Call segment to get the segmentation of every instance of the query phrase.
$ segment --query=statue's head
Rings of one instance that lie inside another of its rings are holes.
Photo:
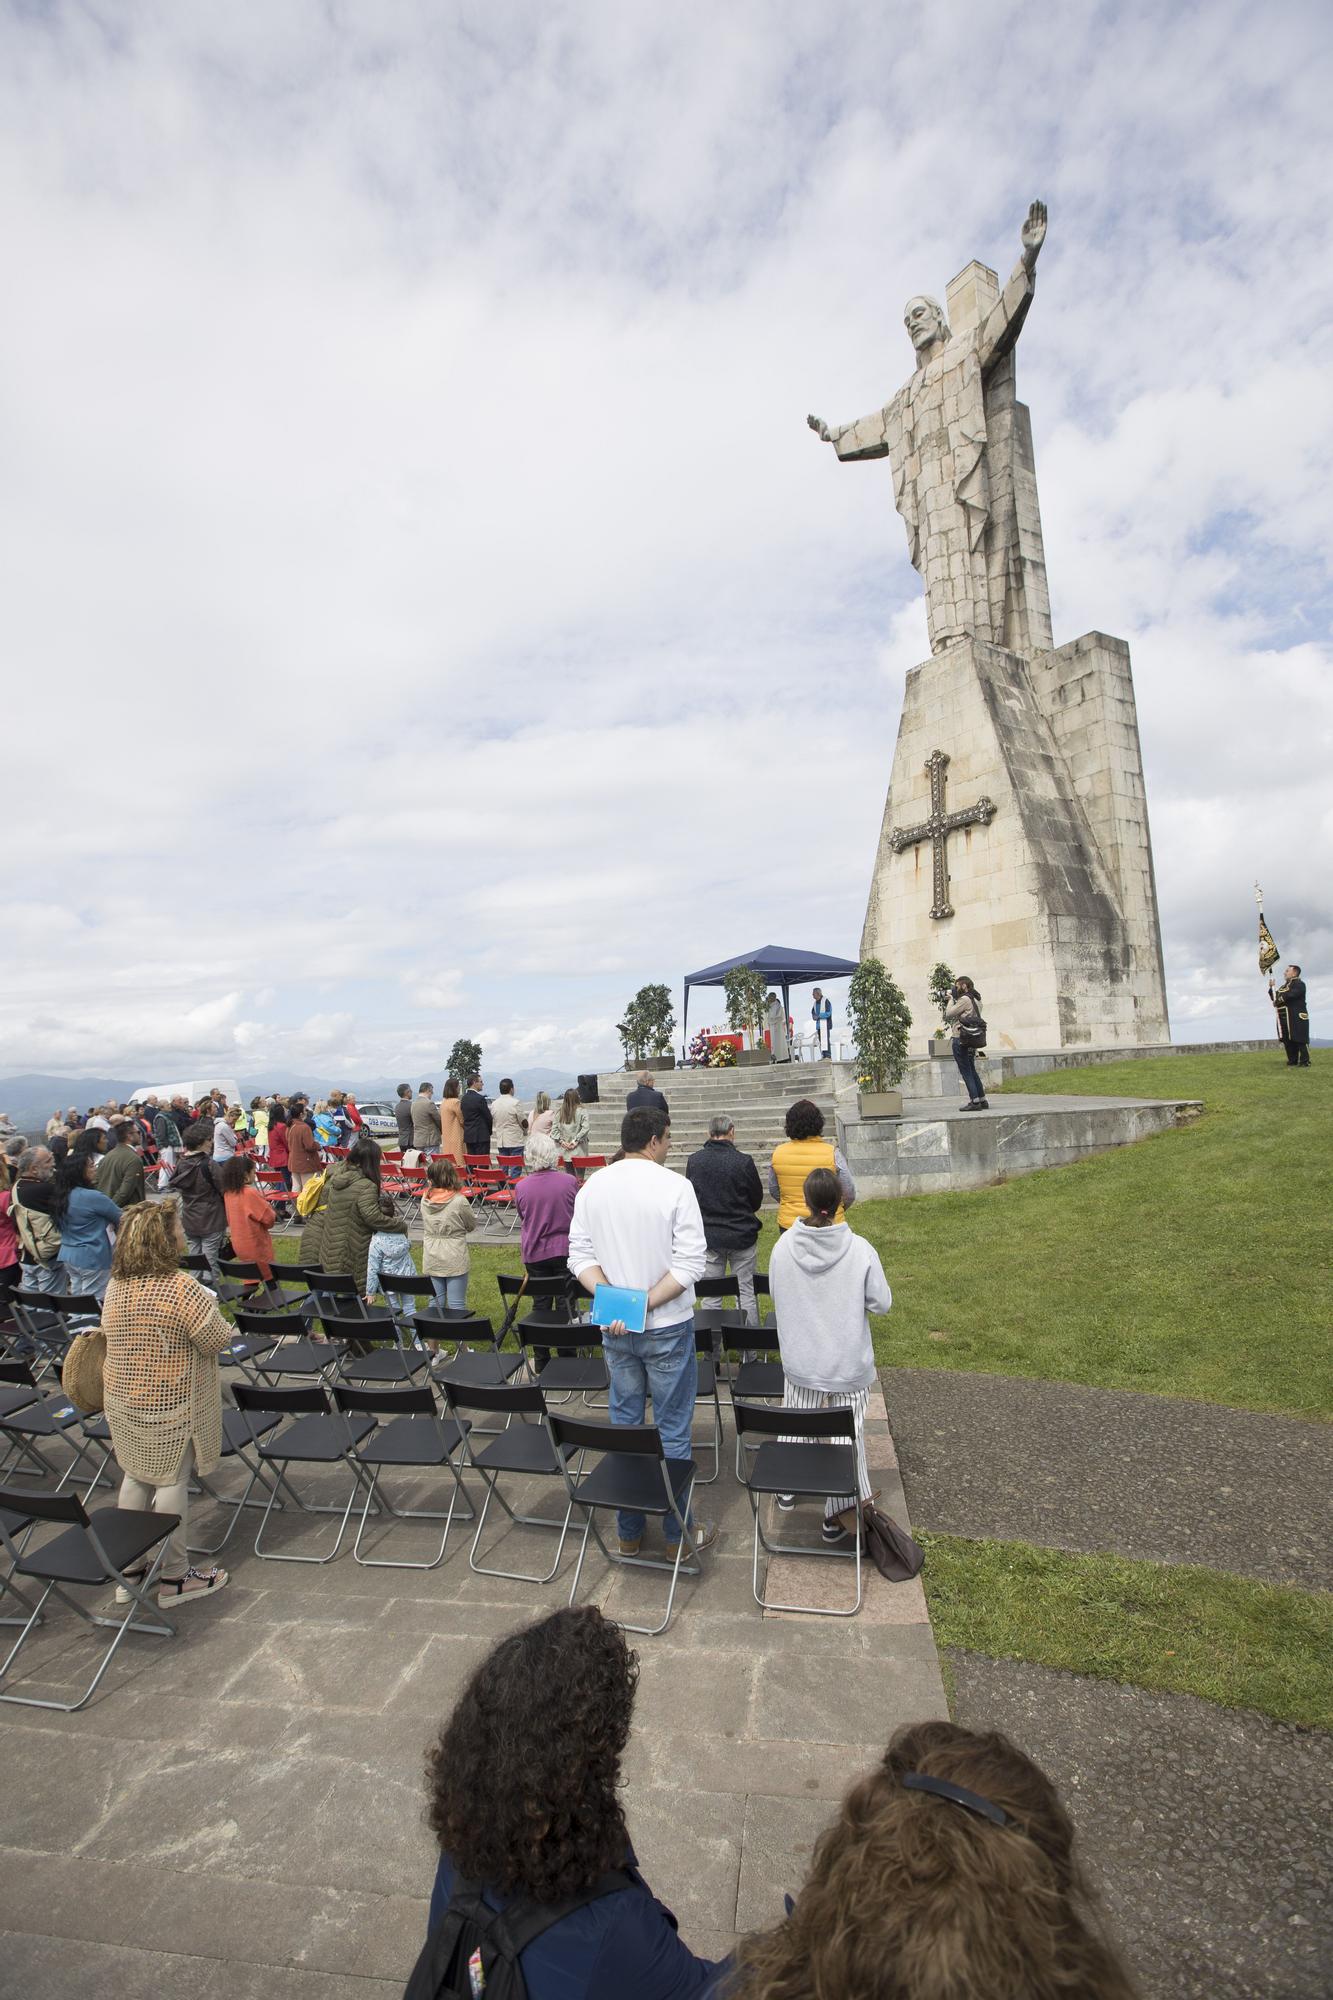
[[[909,337],[918,354],[938,340],[949,338],[949,330],[943,309],[936,299],[919,294],[908,302],[904,312],[904,322]]]

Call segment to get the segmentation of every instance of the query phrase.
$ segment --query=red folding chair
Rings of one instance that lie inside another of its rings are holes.
[[[577,1179],[581,1182],[592,1172],[607,1165],[606,1156],[575,1156],[567,1163]]]

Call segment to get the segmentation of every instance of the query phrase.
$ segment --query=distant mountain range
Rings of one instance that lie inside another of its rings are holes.
[[[72,1077],[38,1073],[0,1077],[0,1107],[17,1129],[39,1137],[53,1111],[74,1105],[82,1112],[109,1099],[125,1102],[146,1082],[143,1075],[131,1080],[101,1076]],[[421,1079],[416,1075],[364,1080],[325,1077],[293,1071],[235,1079],[244,1101],[262,1092],[303,1090],[314,1098],[326,1097],[333,1088],[349,1088],[360,1102],[392,1101],[398,1083],[410,1080],[414,1089]],[[576,1082],[573,1075],[543,1067],[509,1072],[497,1069],[483,1079],[488,1094],[496,1094],[500,1074],[513,1074],[517,1096],[530,1100],[541,1089],[554,1096]]]

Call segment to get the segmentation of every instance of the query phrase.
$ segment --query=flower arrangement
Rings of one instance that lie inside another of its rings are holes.
[[[691,1066],[710,1067],[711,1048],[708,1029],[700,1029],[688,1046],[686,1061]]]
[[[718,1069],[735,1067],[737,1062],[736,1052],[733,1044],[728,1041],[722,1041],[713,1046],[710,1050],[708,1058],[708,1067]]]

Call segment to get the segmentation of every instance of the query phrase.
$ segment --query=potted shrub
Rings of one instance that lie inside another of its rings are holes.
[[[912,1018],[903,993],[880,960],[874,957],[863,960],[851,978],[846,1009],[855,1049],[859,1078],[858,1105],[863,1118],[898,1116],[902,1111],[902,1094],[898,1088],[908,1060],[908,1036]]]
[[[944,1008],[952,997],[953,971],[943,962],[938,962],[931,971],[929,986],[932,1008],[941,1024],[928,1038],[928,1053],[931,1057],[952,1056],[952,1031],[944,1021]]]
[[[769,1062],[769,1053],[763,1041],[766,1012],[767,985],[762,976],[754,967],[735,967],[726,974],[723,982],[728,1024],[732,1032],[750,1036],[752,1045],[744,1048],[737,1054],[736,1061],[743,1066],[757,1066]]]
[[[675,1060],[672,1043],[675,1021],[669,989],[664,983],[646,985],[633,997],[617,1030],[626,1054],[626,1069],[633,1069],[650,1062],[657,1068],[673,1069]]]

